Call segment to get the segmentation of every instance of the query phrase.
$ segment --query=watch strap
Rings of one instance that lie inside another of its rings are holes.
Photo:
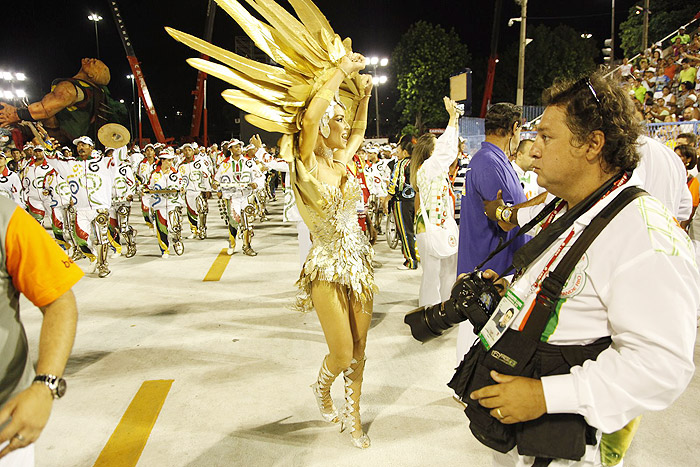
[[[54,399],[60,398],[63,394],[59,393],[59,385],[62,379],[56,375],[48,374],[43,374],[39,375],[36,375],[32,383],[38,383],[46,385],[51,391]]]

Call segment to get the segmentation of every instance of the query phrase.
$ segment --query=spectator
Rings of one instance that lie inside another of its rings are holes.
[[[513,230],[506,232],[495,222],[487,218],[484,212],[483,201],[501,197],[507,203],[518,204],[527,201],[518,177],[509,160],[517,149],[520,137],[522,111],[520,107],[507,103],[499,103],[490,107],[485,118],[485,141],[471,159],[465,178],[465,195],[462,201],[461,221],[457,270],[458,274],[470,272],[486,258],[488,254],[496,248],[499,243],[507,241],[516,236],[517,232]],[[520,236],[513,244],[486,263],[486,268],[502,272],[510,265],[514,252],[527,242],[525,236]],[[460,361],[473,341],[472,325],[466,322],[460,324],[457,341],[457,360]]]
[[[679,73],[679,79],[680,83],[690,82],[692,85],[692,89],[694,89],[696,80],[697,69],[691,65],[691,60],[686,57],[681,62],[681,69]]]
[[[681,38],[677,36],[673,40],[672,50],[672,54],[673,60],[677,60],[681,58],[683,51],[684,53],[684,48],[681,41]]]
[[[663,97],[663,88],[667,86],[670,81],[670,79],[664,74],[664,70],[662,66],[659,66],[656,70],[656,74],[654,82],[654,98],[657,99],[660,97]]]
[[[457,256],[456,248],[452,254],[446,251],[450,245],[435,244],[446,239],[434,233],[454,230],[454,247],[456,247],[458,231],[454,219],[454,203],[448,179],[448,169],[458,155],[457,138],[457,115],[456,104],[448,98],[444,98],[445,106],[450,117],[447,128],[437,141],[433,135],[422,135],[414,146],[410,167],[411,185],[415,187],[418,199],[416,212],[416,239],[421,258],[422,277],[419,295],[419,306],[436,304],[448,299],[455,279]]]
[[[465,182],[465,175],[468,169],[469,160],[468,156],[465,152],[466,141],[460,138],[459,151],[458,157],[450,168],[450,180],[453,186],[453,190],[455,194],[455,221],[459,226],[461,214],[461,205],[462,199],[465,193],[464,180]]]
[[[686,100],[693,92],[694,85],[690,82],[686,81],[681,83],[679,89],[679,93],[677,97],[676,101],[678,108],[681,112],[686,106]]]
[[[642,81],[639,77],[635,76],[633,85],[632,86],[632,91],[634,96],[639,102],[643,104],[644,102],[647,90],[645,86],[643,86]]]
[[[671,93],[671,89],[669,85],[665,85],[662,89],[662,96],[664,100],[664,105],[667,106],[671,104],[676,104],[676,98],[675,94]]]
[[[393,204],[392,215],[394,216],[397,233],[401,240],[404,261],[400,269],[414,270],[418,268],[418,259],[415,246],[415,189],[410,183],[410,163],[414,145],[411,135],[403,135],[399,141],[399,159],[394,168],[388,190],[388,194],[392,198]],[[387,197],[384,210],[389,213],[388,205],[389,198]]]
[[[676,74],[677,68],[677,66],[671,58],[668,58],[665,62],[664,69],[664,73],[669,79],[671,81],[673,80]]]
[[[650,194],[662,202],[679,222],[690,218],[692,207],[692,200],[686,184],[687,175],[685,168],[671,148],[661,142],[646,136],[641,136],[637,141],[637,152],[640,157],[639,163],[633,174],[641,180],[641,186]]]
[[[620,74],[622,79],[624,80],[631,76],[632,70],[632,66],[629,62],[628,58],[624,57],[623,60],[622,64],[620,67]]]
[[[693,133],[680,133],[676,138],[676,145],[689,145],[697,149],[697,136]]]
[[[678,145],[674,150],[682,161],[686,169],[687,179],[687,184],[692,196],[692,210],[689,219],[681,222],[682,227],[687,230],[689,225],[695,214],[698,204],[700,204],[700,184],[697,178],[690,174],[690,170],[697,166],[697,155],[694,147],[687,145]]]
[[[62,377],[74,340],[77,317],[75,300],[71,289],[84,274],[34,219],[10,200],[0,197],[0,234],[2,249],[2,302],[0,306],[0,347],[2,351],[0,355],[3,384],[0,388],[0,427],[0,456],[5,466],[34,466],[34,443],[40,435],[51,413],[53,400],[63,396],[66,386]],[[20,319],[19,293],[24,295],[43,312],[43,320],[39,345],[39,356],[35,374],[23,325]]]
[[[655,80],[656,72],[656,68],[650,67],[645,70],[642,82],[642,84],[646,89],[648,91],[654,90],[655,86],[656,78]]]
[[[696,95],[690,94],[686,100],[686,105],[682,112],[682,120],[687,122],[691,121],[695,121],[700,119],[700,110],[696,107],[694,105],[697,99]],[[693,129],[688,129],[687,131],[693,131]],[[684,127],[684,132],[686,130]]]
[[[682,26],[678,31],[678,35],[671,40],[675,43],[678,41],[683,45],[689,44],[691,39],[689,34],[687,34],[684,26]]]
[[[534,159],[530,153],[534,140],[530,139],[525,139],[520,142],[515,155],[512,161],[513,168],[518,176],[526,197],[529,200],[546,191],[537,184],[537,175],[532,171]]]

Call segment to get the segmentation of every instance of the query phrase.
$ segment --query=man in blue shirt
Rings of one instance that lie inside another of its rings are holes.
[[[487,257],[499,244],[499,240],[506,242],[517,234],[518,228],[506,232],[494,221],[488,219],[484,212],[484,202],[496,199],[500,190],[504,203],[512,205],[523,203],[526,199],[521,183],[509,160],[509,156],[514,155],[520,142],[520,134],[522,111],[521,107],[507,103],[494,104],[488,111],[485,120],[485,141],[472,158],[465,179],[465,194],[461,202],[461,216],[457,274],[469,273]],[[489,269],[502,273],[511,264],[514,252],[524,244],[530,237],[522,236],[507,248],[486,263],[482,270]],[[457,360],[461,359],[473,342],[472,325],[467,322],[461,323],[457,341]]]

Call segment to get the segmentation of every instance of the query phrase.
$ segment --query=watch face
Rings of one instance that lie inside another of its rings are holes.
[[[67,384],[65,380],[66,379],[60,378],[57,383],[56,392],[57,397],[60,398],[65,394],[67,388]]]

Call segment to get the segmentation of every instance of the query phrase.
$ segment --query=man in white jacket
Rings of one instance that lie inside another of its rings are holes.
[[[583,349],[602,341],[609,342],[596,358],[538,378],[505,375],[491,370],[492,384],[471,391],[464,400],[474,408],[477,403],[506,428],[514,424],[521,434],[531,420],[544,427],[559,415],[574,414],[583,418],[588,428],[582,457],[562,459],[542,454],[525,455],[524,436],[517,437],[515,447],[504,453],[494,451],[495,465],[599,466],[619,464],[627,446],[618,442],[625,436],[610,436],[627,427],[632,428],[642,413],[667,408],[686,388],[694,372],[693,356],[696,333],[696,311],[700,302],[700,279],[690,240],[661,201],[651,196],[640,196],[623,208],[594,240],[566,280],[560,295],[553,299],[553,311],[546,320],[539,342],[552,348]],[[543,234],[574,206],[596,202],[545,245],[544,250],[519,271],[506,294],[517,297],[519,311],[509,325],[510,332],[526,329],[545,281],[593,218],[628,186],[641,186],[641,178],[632,172],[638,163],[637,138],[639,132],[628,97],[611,81],[597,74],[577,82],[559,82],[545,92],[547,106],[531,153],[535,156],[534,169],[542,186],[563,201],[544,222]],[[517,211],[501,205],[496,216],[499,221],[517,222]],[[547,441],[558,448],[571,441],[557,430]]]

